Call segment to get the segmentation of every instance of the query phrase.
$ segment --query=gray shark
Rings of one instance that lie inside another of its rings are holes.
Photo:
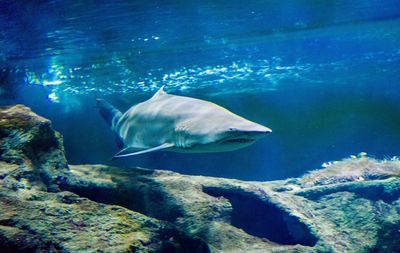
[[[112,158],[117,158],[137,155],[160,150],[185,153],[220,152],[236,150],[252,144],[273,130],[243,118],[214,103],[189,97],[167,94],[163,86],[148,100],[133,106],[123,114],[109,103],[102,99],[97,99],[97,106],[101,114],[117,137],[117,142],[122,150]]]

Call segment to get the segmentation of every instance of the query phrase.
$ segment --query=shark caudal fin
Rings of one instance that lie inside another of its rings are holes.
[[[106,122],[111,128],[116,135],[116,139],[117,145],[118,147],[122,148],[123,144],[123,142],[119,136],[115,128],[117,123],[121,117],[122,113],[112,105],[106,101],[102,99],[96,99],[97,104],[96,107],[98,108],[101,115]]]
[[[101,115],[108,125],[113,128],[116,124],[122,115],[122,113],[112,105],[106,101],[102,99],[96,99],[97,104],[97,108],[99,108],[99,111]]]

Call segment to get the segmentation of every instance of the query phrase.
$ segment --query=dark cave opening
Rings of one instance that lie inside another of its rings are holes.
[[[223,197],[229,200],[232,206],[231,221],[231,225],[232,225],[243,230],[248,234],[266,239],[280,244],[291,245],[300,244],[306,246],[314,246],[318,241],[317,237],[312,234],[309,228],[296,217],[291,215],[274,204],[269,202],[263,201],[256,196],[243,192],[221,191],[221,189],[209,187],[211,188],[203,188],[203,191],[208,194],[215,197]]]

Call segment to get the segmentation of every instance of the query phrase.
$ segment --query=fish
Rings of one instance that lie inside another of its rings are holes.
[[[150,99],[134,105],[124,113],[120,111],[103,99],[96,99],[100,114],[110,127],[116,137],[117,144],[122,150],[114,155],[113,159],[143,154],[156,151],[166,151],[182,153],[192,153],[223,152],[237,150],[251,145],[273,131],[269,128],[246,119],[214,103],[207,101],[190,97],[169,94],[165,92],[165,86],[162,86]]]

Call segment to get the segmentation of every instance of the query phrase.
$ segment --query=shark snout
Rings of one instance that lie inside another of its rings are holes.
[[[252,136],[257,137],[261,137],[268,134],[272,132],[272,130],[268,128],[264,129],[256,130],[247,131],[244,131],[241,133],[250,137]]]
[[[272,129],[271,129],[267,127],[262,126],[262,128],[258,130],[255,130],[263,134],[267,134],[272,132]]]
[[[239,131],[243,133],[243,134],[254,135],[263,135],[271,133],[273,131],[270,128],[260,125],[257,124],[257,125],[245,130],[243,130]]]

